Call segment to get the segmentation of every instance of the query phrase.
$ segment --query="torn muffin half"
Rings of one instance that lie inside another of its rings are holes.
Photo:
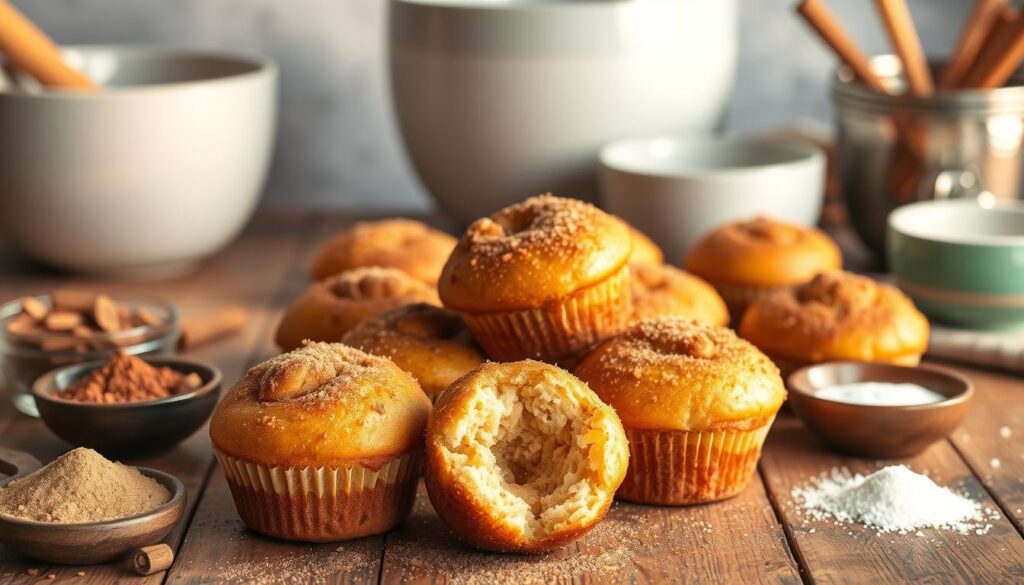
[[[613,409],[601,401],[584,383],[566,371],[544,363],[528,360],[511,363],[486,363],[462,377],[441,395],[431,416],[426,435],[427,469],[425,479],[430,500],[441,518],[462,540],[480,548],[505,552],[543,552],[577,539],[603,519],[627,470],[628,446],[621,422]]]

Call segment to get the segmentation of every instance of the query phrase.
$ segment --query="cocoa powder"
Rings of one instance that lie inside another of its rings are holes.
[[[83,402],[108,403],[119,403],[161,399],[178,393],[190,391],[200,386],[203,382],[196,373],[184,374],[169,367],[154,367],[137,357],[119,351],[111,356],[103,365],[56,394],[59,398]]]

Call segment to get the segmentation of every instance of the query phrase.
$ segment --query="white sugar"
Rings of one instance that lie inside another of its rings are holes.
[[[965,534],[976,532],[985,533],[990,526],[977,524],[998,514],[991,510],[982,510],[979,504],[944,487],[939,486],[926,476],[917,474],[902,464],[883,468],[867,476],[854,475],[834,469],[831,474],[815,479],[810,485],[793,489],[792,497],[811,519],[832,518],[839,522],[855,522],[864,524],[882,533],[890,532],[907,533],[924,528],[950,529]]]
[[[825,387],[815,392],[816,397],[832,401],[862,405],[889,406],[910,406],[937,403],[947,399],[943,395],[922,386],[911,383],[859,382]]]

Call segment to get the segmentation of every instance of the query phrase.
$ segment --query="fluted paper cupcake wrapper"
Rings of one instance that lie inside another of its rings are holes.
[[[270,466],[237,458],[215,451],[216,456],[224,472],[238,512],[244,523],[253,530],[282,539],[319,542],[343,540],[385,532],[405,518],[412,508],[422,463],[422,451],[417,451],[394,458],[375,470],[356,464],[351,466],[290,468]]]
[[[776,291],[791,288],[791,285],[763,286],[737,285],[712,282],[713,286],[726,303],[730,315],[732,326],[738,327],[747,308],[756,301],[767,296]]]
[[[600,283],[587,287],[555,303],[543,307],[518,311],[479,314],[463,313],[464,318],[476,338],[491,358],[500,361],[511,361],[528,358],[556,361],[569,357],[600,340],[621,331],[627,326],[631,310],[628,266]]]
[[[695,504],[724,499],[737,495],[746,487],[755,471],[765,439],[774,417],[765,426],[746,431],[660,431],[625,429],[630,447],[630,459],[627,474],[617,493],[618,497],[631,501],[650,504],[675,505]]]

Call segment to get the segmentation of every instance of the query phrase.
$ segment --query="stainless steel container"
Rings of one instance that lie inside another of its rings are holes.
[[[989,91],[961,90],[938,93],[927,100],[903,95],[903,82],[900,60],[891,54],[872,58],[872,69],[896,95],[882,95],[855,81],[851,72],[843,67],[837,72],[833,87],[837,131],[836,160],[842,193],[853,225],[864,241],[877,254],[883,257],[886,219],[890,211],[899,205],[919,200],[959,197],[978,197],[993,200],[1014,200],[1022,197],[1022,166],[1024,162],[1024,87],[1019,76],[1003,88]],[[893,178],[908,166],[907,159],[911,159],[910,179],[896,183]],[[914,149],[908,149],[906,137],[912,133]],[[901,156],[901,150],[921,153],[914,156]]]

